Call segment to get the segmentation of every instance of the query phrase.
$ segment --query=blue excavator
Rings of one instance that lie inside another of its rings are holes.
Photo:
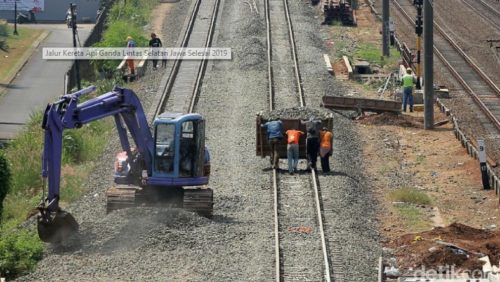
[[[110,92],[80,103],[79,98],[94,91],[96,87],[92,86],[77,92],[63,96],[57,101],[48,105],[45,111],[42,126],[45,131],[42,165],[42,174],[44,185],[48,183],[48,194],[43,199],[38,207],[37,228],[40,239],[45,242],[58,243],[77,231],[79,226],[74,217],[60,208],[60,191],[61,163],[64,129],[79,128],[90,122],[110,116],[114,117],[121,145],[121,151],[117,154],[114,166],[114,184],[106,192],[107,212],[140,205],[156,205],[182,208],[193,211],[205,217],[211,217],[213,210],[213,191],[208,187],[210,168],[210,156],[205,144],[205,121],[201,115],[194,113],[163,113],[155,118],[151,131],[144,111],[139,99],[132,90],[116,87]],[[131,146],[129,138],[133,140],[135,146]]]

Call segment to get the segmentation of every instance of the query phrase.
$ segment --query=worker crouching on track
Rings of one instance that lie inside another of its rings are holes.
[[[288,166],[288,170],[291,175],[297,170],[297,168],[299,157],[299,140],[302,135],[304,135],[304,132],[298,130],[290,129],[292,130],[287,130],[285,134],[287,135],[287,152]]]
[[[316,117],[310,117],[309,121],[301,121],[301,123],[306,125],[307,136],[306,141],[306,147],[308,163],[308,169],[316,169],[316,165],[319,148],[319,129],[321,125],[321,121],[314,118]]]
[[[416,79],[414,75],[412,74],[412,70],[411,68],[407,68],[406,73],[402,78],[403,92],[403,111],[406,112],[408,102],[410,106],[410,112],[413,112],[413,108],[414,104],[413,99],[413,85],[416,84]]]
[[[332,154],[332,145],[333,133],[330,131],[325,127],[320,131],[320,155],[322,171],[326,173],[330,172],[329,158]]]
[[[267,130],[267,136],[271,149],[271,161],[272,169],[278,169],[279,158],[278,149],[278,145],[283,138],[283,128],[282,121],[278,119],[272,119],[261,126]]]

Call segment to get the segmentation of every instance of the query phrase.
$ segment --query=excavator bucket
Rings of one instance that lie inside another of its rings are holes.
[[[79,228],[78,224],[74,217],[70,213],[60,210],[56,212],[42,211],[37,220],[37,227],[39,238],[43,241],[49,243],[59,243],[77,232]]]

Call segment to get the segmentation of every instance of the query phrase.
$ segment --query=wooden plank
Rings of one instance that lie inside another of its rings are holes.
[[[347,56],[343,56],[342,58],[346,67],[347,67],[348,73],[349,78],[352,79],[353,75],[353,70],[351,65]]]
[[[330,61],[329,56],[326,54],[324,54],[324,58],[327,69],[330,74],[333,74],[333,68]]]
[[[346,109],[367,111],[384,112],[401,112],[401,106],[400,102],[394,101],[383,100],[362,98],[354,97],[330,96],[323,96],[322,100],[324,108],[337,109]]]

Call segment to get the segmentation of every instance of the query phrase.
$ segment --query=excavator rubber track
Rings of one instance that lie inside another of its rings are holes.
[[[115,210],[133,207],[137,206],[139,203],[139,197],[142,188],[138,186],[125,184],[121,184],[111,188],[106,191],[106,208],[107,214]]]
[[[208,218],[212,218],[213,212],[213,190],[209,188],[197,188],[193,189],[184,189],[183,204],[183,208],[187,210],[195,212],[203,216]]]
[[[138,186],[126,184],[120,184],[111,188],[106,192],[107,204],[106,211],[109,213],[116,210],[139,206],[160,206],[174,208],[181,208],[195,212],[204,217],[211,218],[213,214],[213,190],[209,188],[193,188],[179,189],[177,194],[173,193],[165,195],[160,195],[158,191],[166,192],[165,190],[151,187],[143,188]]]

